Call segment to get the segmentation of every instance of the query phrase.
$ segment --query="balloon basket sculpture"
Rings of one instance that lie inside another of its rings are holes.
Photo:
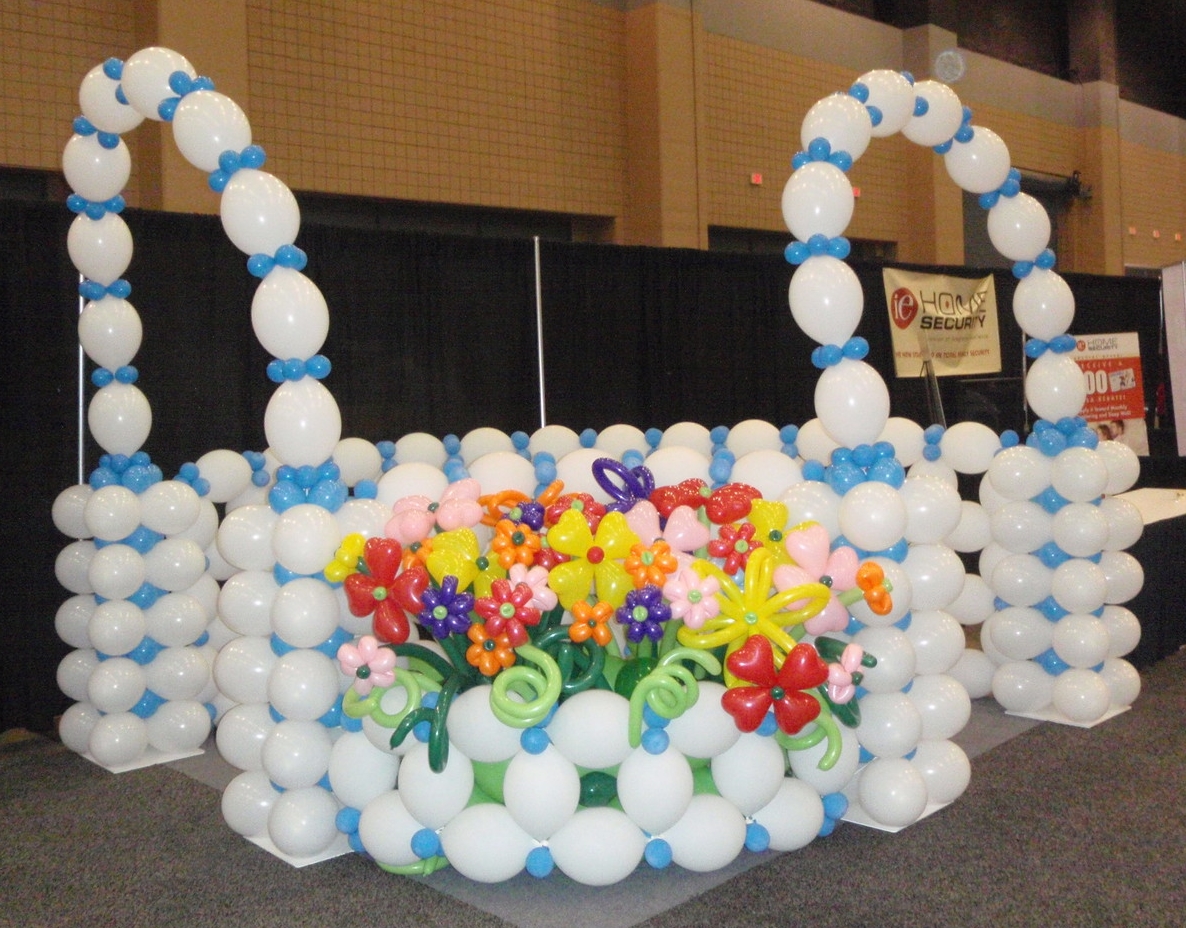
[[[789,310],[817,346],[816,418],[797,428],[753,420],[712,430],[691,422],[646,432],[625,424],[579,434],[556,424],[513,436],[488,428],[442,439],[418,433],[379,443],[347,437],[325,378],[329,311],[296,246],[300,215],[292,192],[268,171],[245,114],[175,51],[150,47],[87,73],[63,165],[72,193],[68,250],[83,279],[79,338],[94,367],[87,425],[104,453],[87,483],[64,491],[54,505],[55,524],[72,539],[57,560],[57,578],[72,595],[57,613],[58,634],[74,649],[59,665],[59,686],[75,701],[61,720],[63,742],[109,768],[201,748],[215,725],[219,753],[239,771],[221,796],[229,827],[299,863],[353,849],[394,873],[425,874],[447,865],[478,882],[558,872],[590,886],[621,881],[641,863],[712,872],[746,851],[794,851],[849,818],[896,830],[958,797],[969,783],[970,761],[953,739],[969,720],[972,699],[992,694],[1005,708],[1089,725],[1133,701],[1140,679],[1124,658],[1140,635],[1135,617],[1122,607],[1143,581],[1138,563],[1124,551],[1142,531],[1136,508],[1114,495],[1136,481],[1137,459],[1121,444],[1099,441],[1080,418],[1084,381],[1067,351],[1074,298],[1054,269],[1045,210],[1022,191],[1001,138],[977,125],[947,85],[876,70],[809,110],[781,206],[791,234]],[[991,238],[1021,279],[1012,309],[1030,339],[1026,398],[1040,419],[1024,442],[976,423],[926,427],[889,415],[888,390],[855,333],[864,302],[843,235],[855,205],[846,172],[874,138],[898,132],[939,152],[956,184],[982,198]],[[125,279],[133,238],[120,214],[131,161],[121,136],[145,118],[169,122],[182,156],[208,174],[226,233],[259,281],[250,312],[276,387],[265,413],[266,452],[212,450],[167,479],[144,450],[152,415],[132,364],[142,331]],[[979,502],[960,499],[956,474],[981,474]],[[964,626],[980,626],[981,649],[966,648]],[[967,573],[960,555],[978,552],[980,574]]]

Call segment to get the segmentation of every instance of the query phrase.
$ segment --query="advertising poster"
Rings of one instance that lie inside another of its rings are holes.
[[[997,373],[1001,370],[1001,360],[994,278],[990,276],[974,279],[885,268],[882,273],[890,320],[896,377],[918,377],[924,375],[924,363],[929,360],[936,376],[965,375]]]
[[[1076,336],[1076,347],[1073,356],[1084,374],[1087,396],[1082,414],[1103,440],[1115,440],[1126,444],[1139,455],[1149,455],[1148,435],[1146,427],[1144,387],[1137,332],[1120,333]]]

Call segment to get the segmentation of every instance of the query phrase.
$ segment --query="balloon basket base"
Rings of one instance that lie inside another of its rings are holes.
[[[1006,710],[1007,715],[1089,729],[1129,710],[1131,705],[1111,708],[1097,719],[1089,721],[1080,721],[1072,719],[1052,707],[1040,710],[1029,712]]]
[[[339,834],[328,847],[318,853],[307,856],[294,856],[283,852],[265,835],[245,838],[250,842],[297,869],[319,863],[353,853],[349,845],[347,835]]]
[[[201,748],[179,751],[164,751],[149,746],[142,754],[133,760],[120,764],[111,765],[102,763],[89,752],[85,752],[80,755],[85,759],[113,773],[119,774],[142,768],[164,764],[204,754],[205,750]]]
[[[849,800],[848,808],[840,820],[844,822],[871,828],[889,833],[897,833],[941,810],[951,804],[950,802],[940,803],[928,803],[923,812],[912,822],[902,825],[888,825],[875,819],[863,809],[855,795],[850,795],[844,791]]]

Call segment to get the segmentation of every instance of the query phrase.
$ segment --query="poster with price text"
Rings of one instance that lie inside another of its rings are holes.
[[[1103,440],[1115,440],[1124,443],[1139,455],[1149,455],[1148,437],[1145,420],[1144,389],[1137,332],[1121,333],[1076,336],[1076,347],[1073,356],[1083,372],[1087,396],[1082,414]]]

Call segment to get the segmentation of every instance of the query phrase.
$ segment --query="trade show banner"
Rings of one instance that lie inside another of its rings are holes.
[[[1127,445],[1139,455],[1149,455],[1148,438],[1145,419],[1144,390],[1138,336],[1136,332],[1076,336],[1074,357],[1084,374],[1087,395],[1082,415],[1103,440],[1117,440]]]
[[[997,373],[1002,369],[994,279],[991,275],[976,279],[884,268],[883,280],[890,319],[896,372],[897,377],[916,377],[925,375],[925,362],[929,360],[936,376]]]

